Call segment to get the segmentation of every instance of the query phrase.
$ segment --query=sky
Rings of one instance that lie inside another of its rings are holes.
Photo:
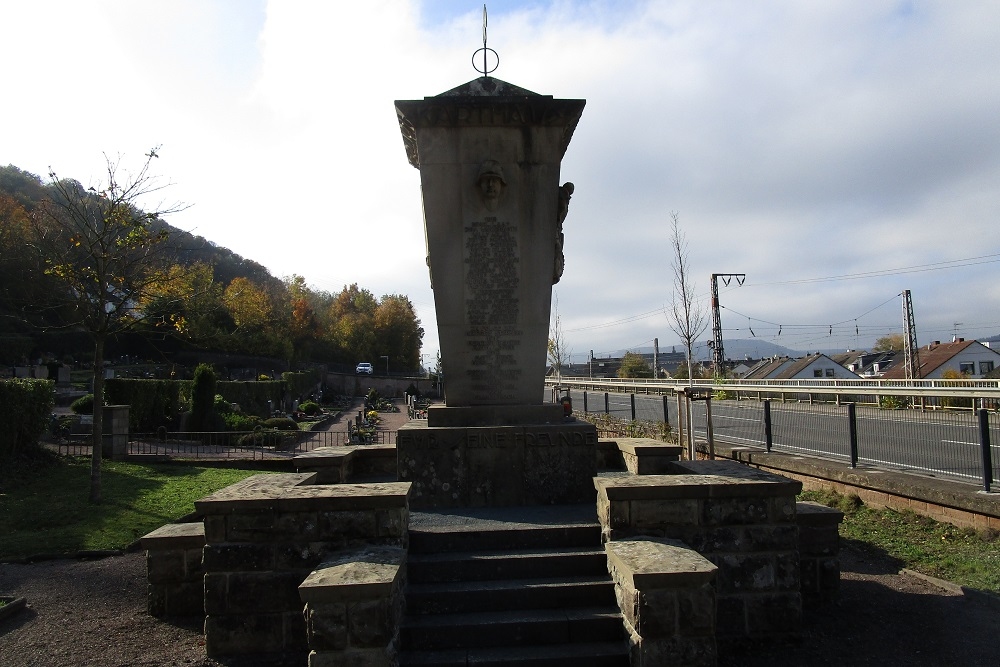
[[[800,351],[865,349],[881,336],[903,332],[901,291],[911,291],[918,343],[1000,335],[1000,4],[992,0],[757,0],[753,2],[710,0],[495,0],[488,3],[487,45],[499,54],[497,78],[541,94],[588,101],[563,161],[560,178],[576,185],[565,227],[566,268],[554,291],[562,336],[574,362],[642,348],[682,349],[665,316],[674,297],[670,244],[670,213],[678,213],[698,302],[707,311],[712,273],[745,273],[743,285],[719,283],[723,338],[773,342]],[[166,221],[264,265],[278,278],[301,274],[312,288],[335,293],[353,282],[375,294],[407,294],[426,331],[423,352],[429,365],[439,346],[426,264],[418,171],[407,163],[393,102],[434,96],[478,77],[471,56],[483,44],[481,1],[371,0],[351,3],[285,0],[0,0],[0,60],[5,64],[0,160],[45,178],[50,170],[88,185],[102,183],[107,155],[136,170],[151,147],[160,146],[153,170],[168,187],[145,206],[186,204]]]

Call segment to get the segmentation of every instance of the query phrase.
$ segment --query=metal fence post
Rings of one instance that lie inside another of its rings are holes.
[[[710,460],[715,460],[714,432],[713,428],[711,406],[711,393],[705,395],[706,415],[706,431]]]
[[[604,404],[605,414],[610,414],[609,407],[609,396],[608,392],[604,392]]]
[[[685,445],[685,431],[686,421],[683,407],[682,398],[683,392],[678,390],[676,394],[678,417],[678,436],[677,445],[684,447]]]
[[[583,395],[583,410],[585,416],[588,412],[588,392],[584,390]]]
[[[663,421],[669,427],[670,423],[669,419],[668,404],[668,397],[665,393],[662,397]]]
[[[857,435],[856,412],[856,404],[852,402],[847,404],[849,427],[850,453],[851,467],[856,469],[858,460],[858,444]]]
[[[979,409],[979,421],[983,471],[983,483],[984,491],[989,493],[991,489],[991,485],[994,481],[993,477],[991,447],[989,429],[989,412],[985,409]]]
[[[763,400],[764,432],[766,451],[770,453],[773,443],[772,428],[771,411],[770,400]]]
[[[631,394],[630,393],[631,415],[631,420],[634,421],[636,420],[636,410],[635,393]]]

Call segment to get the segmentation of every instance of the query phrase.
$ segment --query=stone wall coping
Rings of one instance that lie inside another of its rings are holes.
[[[631,582],[633,588],[642,591],[659,588],[675,588],[699,585],[712,582],[719,568],[679,540],[636,537],[606,543],[605,547],[608,557],[609,567],[621,577]]]
[[[206,515],[227,514],[235,510],[246,511],[274,510],[279,511],[300,511],[363,510],[385,508],[406,507],[411,485],[409,482],[387,482],[381,483],[289,486],[262,484],[246,486],[233,485],[195,502],[196,511]],[[316,473],[307,473],[310,477]]]
[[[530,426],[560,424],[564,423],[564,410],[561,404],[542,404],[538,405],[507,405],[455,406],[433,405],[427,409],[426,427],[482,427],[505,426]]]
[[[362,445],[321,447],[311,451],[295,456],[292,460],[296,468],[308,467],[310,468],[341,465],[344,459],[356,456],[369,456],[374,457],[395,455],[396,449],[394,444],[386,445]]]
[[[140,538],[141,546],[147,550],[190,549],[202,547],[206,544],[204,524],[200,522],[166,524]]]
[[[679,457],[683,450],[682,446],[672,445],[650,438],[615,438],[613,440],[621,451],[638,456],[674,456]]]
[[[842,522],[845,514],[841,511],[813,501],[798,501],[796,504],[796,523],[801,526],[827,526],[833,524],[838,524]]]
[[[405,561],[405,550],[398,547],[369,547],[340,555],[334,560],[326,562],[310,573],[298,588],[302,603],[309,604],[370,600],[389,597],[399,582]]]
[[[609,500],[650,500],[684,498],[689,499],[739,497],[750,495],[761,497],[796,496],[801,490],[802,483],[767,473],[760,475],[681,474],[675,475],[636,475],[593,478],[598,492]],[[738,466],[749,471],[762,472],[743,466]]]
[[[845,484],[966,511],[1000,518],[1000,493],[985,493],[978,489],[975,483],[955,481],[898,471],[861,466],[852,468],[846,463],[781,452],[772,452],[746,447],[730,447],[717,443],[716,448],[718,455],[727,456],[750,466],[762,466],[772,469]]]

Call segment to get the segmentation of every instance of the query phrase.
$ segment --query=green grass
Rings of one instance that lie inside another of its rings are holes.
[[[962,585],[981,590],[1000,592],[1000,534],[996,531],[977,531],[970,528],[959,528],[950,524],[938,522],[910,511],[871,508],[863,504],[857,496],[845,496],[829,491],[806,491],[799,497],[804,500],[812,500],[839,509],[846,514],[840,529],[841,537],[855,542],[861,549],[874,552],[882,551],[896,561],[899,566]]]
[[[40,554],[59,554],[87,550],[122,549],[152,530],[194,511],[194,501],[260,471],[216,468],[169,464],[134,464],[105,461],[102,465],[102,503],[89,504],[90,461],[81,459],[60,459],[1,473],[0,482],[0,560],[18,559]]]

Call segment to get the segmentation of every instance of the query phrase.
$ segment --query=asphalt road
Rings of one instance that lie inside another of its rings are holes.
[[[970,412],[922,412],[911,410],[884,410],[869,406],[857,406],[856,411],[856,435],[859,462],[937,474],[970,481],[981,481],[983,466],[978,416]],[[784,403],[771,400],[772,448],[779,451],[788,451],[849,461],[851,457],[849,416],[847,405]],[[714,400],[711,404],[713,436],[718,441],[764,447],[765,443],[763,402]],[[603,393],[587,393],[586,412],[604,412],[625,419],[663,421],[665,404],[668,423],[676,430],[678,423],[676,397],[653,396],[607,393],[607,404]],[[1000,480],[1000,415],[990,414],[989,419],[990,448],[994,480]],[[696,438],[707,438],[705,402],[694,402],[693,411]],[[574,395],[574,410],[585,410],[583,395]]]

